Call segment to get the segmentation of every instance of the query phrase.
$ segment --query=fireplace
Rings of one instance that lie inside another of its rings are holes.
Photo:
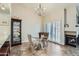
[[[74,33],[70,32],[69,34],[69,32],[65,34],[65,44],[68,45],[76,47],[77,43],[76,40],[77,42],[76,35],[75,33],[74,35],[75,31]]]

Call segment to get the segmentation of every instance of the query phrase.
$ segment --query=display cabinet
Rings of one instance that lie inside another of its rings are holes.
[[[12,17],[11,22],[11,46],[17,45],[21,44],[21,20],[19,19],[13,19]]]

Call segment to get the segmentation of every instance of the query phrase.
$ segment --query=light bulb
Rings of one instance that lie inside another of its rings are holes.
[[[5,10],[5,7],[1,7],[2,10]]]

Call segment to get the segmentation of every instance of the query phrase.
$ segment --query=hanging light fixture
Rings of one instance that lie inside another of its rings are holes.
[[[43,8],[41,4],[39,4],[37,9],[36,12],[39,16],[44,16],[45,14],[45,8]]]
[[[0,4],[0,6],[1,10],[5,10],[6,9],[4,5],[2,4]]]

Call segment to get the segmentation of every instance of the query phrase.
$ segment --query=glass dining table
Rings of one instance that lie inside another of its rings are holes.
[[[44,43],[46,42],[42,40],[44,39],[37,37],[32,37],[32,39],[33,43],[37,45],[39,48],[40,46],[42,50],[43,49],[48,46],[45,45],[48,45]]]

